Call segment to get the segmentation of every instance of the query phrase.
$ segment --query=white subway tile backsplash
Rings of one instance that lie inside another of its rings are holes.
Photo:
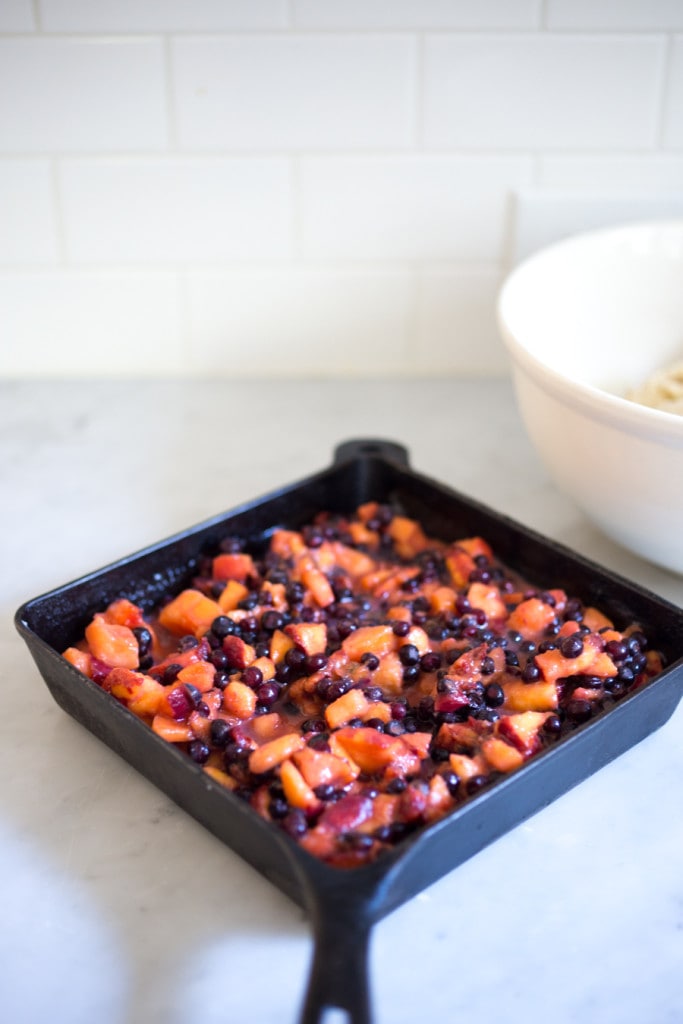
[[[683,192],[683,156],[654,154],[634,155],[622,154],[606,156],[587,156],[547,155],[540,159],[536,182],[542,186],[561,189],[570,189],[602,194],[617,193],[636,193],[655,196],[663,192]]]
[[[35,23],[32,0],[0,0],[0,32],[31,32],[36,28]]]
[[[27,273],[0,273],[0,307],[3,311],[2,371],[3,376],[123,376],[176,374],[184,369],[184,349],[181,331],[176,274],[116,272],[89,273],[55,271]]]
[[[430,35],[425,44],[424,136],[426,145],[437,147],[476,147],[499,149],[587,148],[600,149],[652,146],[655,141],[661,70],[664,53],[664,40],[648,36],[598,36],[538,35],[480,36]]]
[[[57,262],[59,251],[50,162],[45,160],[0,159],[0,264],[40,265]]]
[[[541,0],[419,0],[293,0],[294,24],[300,27],[334,29],[483,29],[504,28],[521,29],[538,27],[541,14]]]
[[[71,261],[87,263],[160,263],[196,261],[279,259],[289,255],[291,247],[291,187],[288,161],[276,158],[215,158],[64,160],[60,167],[67,252]]]
[[[469,260],[493,262],[500,258],[507,228],[508,207],[511,190],[530,181],[530,160],[513,157],[460,157],[415,155],[388,157],[313,157],[301,159],[301,219],[304,256],[311,259],[408,260]]]
[[[266,373],[287,376],[371,375],[404,373],[410,369],[407,346],[408,330],[414,314],[414,289],[411,273],[373,269],[369,272],[304,267],[292,270],[252,272],[191,272],[188,282],[192,351],[192,370],[200,373],[245,375]]]
[[[447,267],[427,267],[421,272],[419,292],[415,358],[415,366],[424,374],[443,372],[457,374],[480,373],[503,373],[508,365],[495,318],[496,299],[501,283],[501,272],[497,267],[486,269],[453,268]]]
[[[677,0],[607,0],[547,0],[547,26],[553,29],[588,30],[593,29],[626,30],[673,29],[683,27],[683,4]]]
[[[683,149],[683,36],[676,36],[673,42],[667,86],[667,101],[664,106],[665,116],[663,134],[665,146],[674,149]]]
[[[176,38],[173,49],[174,90],[177,107],[180,145],[187,148],[244,150],[357,148],[406,147],[413,139],[415,111],[416,43],[406,36],[322,35],[300,35]]]
[[[158,150],[167,144],[167,127],[162,44],[155,40],[106,41],[16,37],[0,39],[0,151],[17,153],[46,151],[63,152],[78,150],[104,151],[137,149]]]
[[[157,32],[246,30],[285,27],[288,18],[287,0],[115,0],[39,0],[43,27],[46,31],[79,33],[96,32]]]

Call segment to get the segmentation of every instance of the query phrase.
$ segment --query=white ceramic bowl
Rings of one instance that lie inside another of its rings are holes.
[[[511,359],[518,406],[527,431],[550,476],[608,536],[647,559],[683,574],[683,416],[637,404],[623,396],[657,371],[683,359],[683,220],[630,225],[576,236],[541,251],[518,266],[505,281],[498,299],[498,323]]]

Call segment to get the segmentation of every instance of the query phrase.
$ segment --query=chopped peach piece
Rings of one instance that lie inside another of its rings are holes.
[[[246,684],[233,678],[223,691],[223,709],[229,714],[243,720],[250,718],[255,713],[257,701],[256,693]]]
[[[511,613],[508,620],[508,628],[519,632],[526,636],[534,636],[541,633],[555,620],[556,614],[554,607],[538,598],[534,597],[521,601]]]
[[[153,719],[152,724],[152,730],[168,742],[174,743],[191,742],[194,737],[192,730],[189,725],[178,721],[174,719],[161,714],[156,714]]]
[[[309,623],[300,622],[287,624],[284,631],[294,644],[308,655],[319,653],[324,653],[327,645],[327,626],[323,623]]]
[[[588,607],[584,609],[582,624],[588,627],[591,631],[596,633],[605,628],[613,628],[613,621],[597,609],[593,607]]]
[[[494,770],[501,772],[508,772],[519,768],[524,762],[524,756],[518,749],[496,736],[492,736],[485,739],[482,744],[482,751],[487,761]]]
[[[132,629],[137,627],[146,626],[149,628],[145,622],[142,610],[139,606],[127,599],[123,598],[114,601],[108,606],[104,614],[106,621],[112,624],[127,626]]]
[[[290,805],[301,809],[307,812],[313,812],[321,808],[321,802],[315,795],[312,789],[305,780],[300,771],[290,759],[285,759],[280,765],[280,777],[285,797]]]
[[[200,661],[191,664],[183,668],[178,674],[177,678],[180,683],[188,683],[194,686],[202,693],[206,693],[213,688],[216,670],[213,664],[204,661]]]
[[[451,768],[458,776],[462,781],[466,781],[475,776],[485,774],[486,772],[486,762],[480,754],[473,757],[463,754],[451,753],[449,757],[449,763]]]
[[[557,710],[559,701],[556,682],[541,682],[528,684],[518,680],[511,679],[504,682],[505,704],[506,709],[513,712]]]
[[[354,762],[364,771],[372,774],[383,770],[388,767],[396,774],[415,774],[419,769],[419,757],[398,737],[394,738],[369,727],[354,728],[346,726],[335,732],[336,738]]]
[[[395,648],[396,644],[396,638],[391,627],[387,625],[379,625],[377,626],[362,626],[351,633],[342,642],[342,649],[351,661],[360,661],[363,654],[371,653],[380,658]]]
[[[200,636],[207,632],[215,618],[224,613],[219,604],[195,589],[190,588],[183,591],[161,610],[159,617],[160,624],[175,636],[182,636],[190,634]]]
[[[243,583],[250,577],[257,577],[257,571],[251,556],[245,553],[225,553],[214,557],[212,564],[212,575],[215,580],[236,580]]]
[[[209,765],[205,765],[204,770],[213,780],[233,791],[237,786],[237,781],[224,771],[214,766]]]
[[[500,719],[496,725],[498,734],[504,736],[514,744],[523,754],[527,756],[537,751],[541,745],[540,731],[551,712],[526,711],[521,713],[506,716]]]
[[[367,711],[369,703],[362,690],[358,689],[351,689],[325,708],[325,719],[330,729],[338,728],[354,718],[361,717]]]
[[[293,760],[312,789],[320,785],[330,785],[341,788],[351,783],[360,774],[357,766],[352,766],[347,755],[340,756],[332,751],[334,740],[334,735],[331,739],[331,752],[323,751],[317,751],[309,747],[305,746],[293,755]]]
[[[223,613],[229,613],[236,610],[239,604],[249,593],[248,588],[242,583],[235,579],[230,579],[219,596],[217,602]]]
[[[415,520],[402,516],[394,516],[388,527],[388,533],[394,542],[397,553],[403,558],[412,558],[427,547],[429,543],[419,523]]]
[[[91,673],[91,663],[92,659],[90,654],[77,648],[69,647],[63,652],[62,656],[75,667],[85,675],[90,677]]]
[[[135,635],[129,627],[107,622],[103,615],[97,614],[86,628],[85,635],[91,654],[105,665],[130,669],[137,669],[139,662],[139,649],[137,640]]]
[[[276,767],[299,750],[306,744],[302,736],[297,733],[288,733],[272,740],[259,747],[250,754],[249,761],[249,770],[255,774],[262,774]]]
[[[255,739],[260,743],[264,743],[274,738],[288,728],[286,722],[278,712],[271,712],[271,713],[260,715],[253,720],[251,727]]]
[[[373,674],[373,684],[381,688],[387,695],[396,696],[402,692],[403,684],[403,673],[404,667],[397,653],[392,651],[380,658],[380,663],[378,668]]]
[[[432,610],[435,614],[444,613],[451,613],[455,610],[456,592],[452,587],[446,586],[438,586],[432,593],[429,600]]]
[[[275,665],[279,665],[282,661],[288,651],[294,647],[294,642],[281,630],[278,629],[273,632],[270,643],[270,657]]]
[[[501,596],[499,588],[494,585],[475,582],[468,587],[467,597],[472,607],[484,611],[489,620],[499,620],[507,618],[507,607]]]

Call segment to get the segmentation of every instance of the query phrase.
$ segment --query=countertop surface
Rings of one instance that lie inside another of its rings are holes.
[[[312,947],[308,923],[300,909],[54,704],[12,622],[13,612],[27,599],[211,516],[329,465],[335,444],[352,437],[381,437],[406,444],[413,467],[510,515],[682,606],[683,579],[644,562],[610,542],[550,483],[526,440],[507,379],[403,381],[114,382],[6,383],[0,385],[0,477],[2,481],[2,742],[0,746],[0,1005],[7,1024],[50,1021],[68,1024],[296,1024]],[[369,965],[377,1023],[552,1020],[554,1024],[671,1024],[683,1020],[683,707],[661,729],[374,926]]]

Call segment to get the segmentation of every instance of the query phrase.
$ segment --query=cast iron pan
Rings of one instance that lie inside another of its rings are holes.
[[[345,1009],[352,1024],[370,1024],[371,1014],[367,969],[368,940],[372,924],[662,725],[674,713],[683,683],[683,611],[500,514],[409,469],[405,448],[385,441],[352,440],[337,447],[332,467],[202,524],[22,605],[15,622],[56,702],[309,913],[316,942],[300,1024],[317,1024],[329,1007]],[[609,614],[618,626],[636,620],[665,658],[665,672],[556,743],[515,772],[488,787],[445,817],[411,836],[371,864],[343,871],[318,861],[163,739],[93,682],[84,677],[58,654],[81,636],[93,613],[123,595],[151,610],[160,600],[189,583],[199,557],[226,535],[240,535],[259,547],[276,525],[299,529],[321,511],[352,512],[358,504],[372,500],[390,503],[398,510],[421,521],[429,534],[446,539],[479,534],[486,538],[502,561],[539,587],[560,587]]]

